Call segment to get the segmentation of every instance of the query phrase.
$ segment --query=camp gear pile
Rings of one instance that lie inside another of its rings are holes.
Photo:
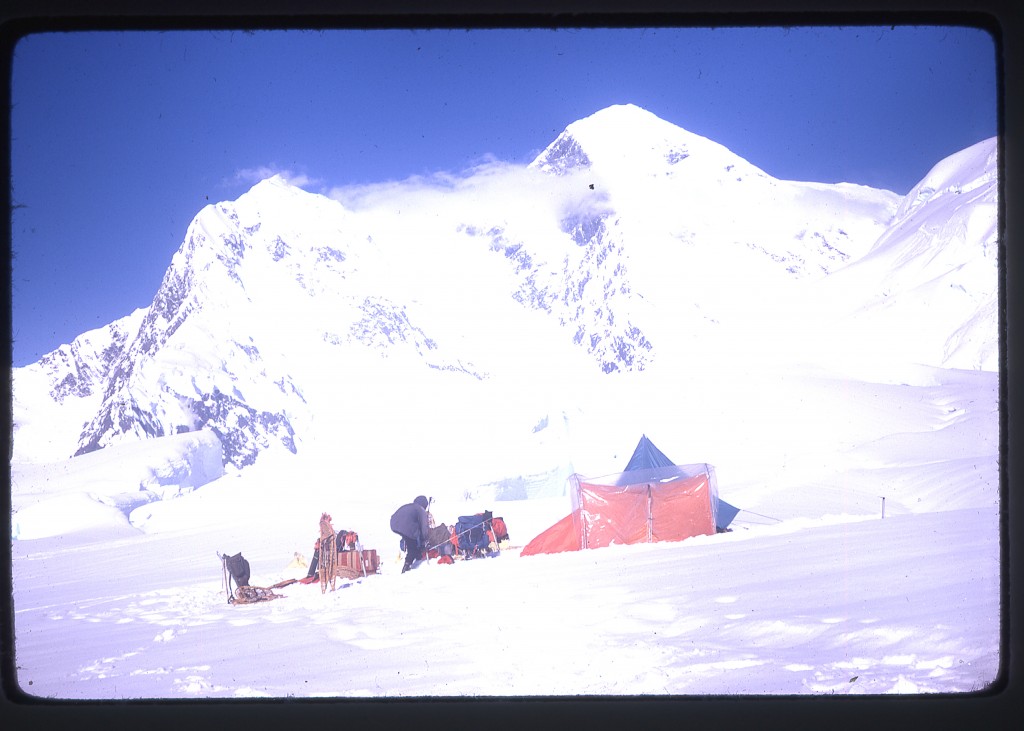
[[[273,590],[298,583],[305,584],[320,583],[322,593],[326,593],[328,585],[334,592],[337,579],[355,580],[380,573],[380,559],[377,550],[362,548],[357,531],[334,529],[331,515],[325,512],[320,515],[319,529],[308,574],[303,579],[292,578],[283,580],[268,587],[251,586],[251,568],[249,562],[239,552],[233,555],[217,554],[221,559],[228,604],[250,604],[280,598]],[[462,560],[498,556],[501,544],[510,540],[504,519],[487,510],[476,514],[459,516],[457,522],[451,526],[444,524],[433,525],[433,517],[428,514],[431,524],[422,559],[435,559],[442,564],[454,563],[455,559]],[[400,544],[405,551],[404,540]]]
[[[426,558],[459,558],[465,560],[482,557],[490,557],[498,555],[502,543],[510,540],[504,518],[493,516],[492,512],[488,510],[477,514],[460,516],[452,528],[443,523],[436,526],[430,531],[426,554]],[[452,563],[446,560],[438,563]]]

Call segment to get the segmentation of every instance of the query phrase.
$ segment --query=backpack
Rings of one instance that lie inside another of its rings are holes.
[[[434,554],[432,557],[451,555],[455,552],[455,547],[452,543],[450,530],[443,522],[433,528],[429,533],[427,546],[428,554]]]
[[[239,587],[249,586],[250,572],[250,566],[248,561],[240,553],[230,556],[225,556],[224,559],[227,569],[231,576]]]
[[[294,579],[281,582],[269,588],[255,587],[249,585],[250,571],[249,562],[239,553],[232,556],[223,555],[218,552],[218,556],[221,558],[226,580],[227,600],[229,604],[245,604],[270,600],[283,596],[273,592],[273,588],[287,585],[296,581]],[[232,591],[231,586],[232,579],[236,584],[236,588]]]
[[[490,513],[486,513],[469,516],[460,516],[456,525],[456,533],[458,537],[458,549],[465,555],[470,555],[477,551],[485,551],[490,543],[489,529]]]
[[[338,552],[356,550],[356,544],[358,541],[358,534],[353,531],[339,530],[336,536],[336,546]]]
[[[506,525],[502,517],[494,517],[491,522],[493,534],[495,541],[498,542],[505,540],[510,540]]]

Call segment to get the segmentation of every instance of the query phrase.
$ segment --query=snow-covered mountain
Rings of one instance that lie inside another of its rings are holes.
[[[135,337],[146,311],[141,309],[104,327],[83,333],[68,345],[64,345],[27,367],[14,369],[13,376],[15,385],[12,407],[12,424],[15,440],[19,447],[24,445],[26,435],[31,444],[31,453],[36,460],[60,460],[69,457],[68,445],[75,443],[80,436],[83,424],[91,418],[101,406],[106,380],[109,376],[111,367],[119,361],[130,340]]]
[[[890,225],[867,254],[816,287],[845,310],[842,325],[833,332],[859,347],[882,344],[890,355],[947,368],[998,370],[998,260],[999,238],[997,148],[995,138],[980,142],[938,163],[902,200]]]
[[[519,476],[534,454],[537,474],[546,474],[566,447],[569,411],[618,378],[678,379],[697,366],[758,358],[749,337],[779,341],[830,342],[836,354],[852,343],[892,362],[996,370],[997,200],[994,138],[944,160],[906,197],[862,186],[778,180],[719,145],[631,105],[611,107],[568,126],[525,170],[497,167],[426,190],[407,184],[357,205],[302,191],[278,177],[262,181],[238,199],[205,207],[193,220],[150,306],[14,371],[15,461],[59,460],[125,443],[205,430],[219,439],[225,465],[243,469],[265,453],[327,450],[365,475],[397,451],[412,463],[443,466],[452,450],[481,456],[464,477],[481,482]],[[512,451],[520,463],[506,471]]]

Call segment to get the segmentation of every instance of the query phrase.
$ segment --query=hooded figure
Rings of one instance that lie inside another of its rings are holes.
[[[402,506],[391,516],[390,528],[403,539],[407,550],[405,561],[402,571],[403,573],[411,568],[414,562],[423,558],[429,537],[429,523],[427,509],[429,502],[427,497],[420,495],[411,503]]]

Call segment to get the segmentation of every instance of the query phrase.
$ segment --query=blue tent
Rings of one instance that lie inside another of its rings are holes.
[[[629,462],[622,472],[630,472],[643,469],[649,469],[659,467],[673,466],[675,463],[665,455],[643,434]]]
[[[622,475],[618,480],[618,484],[627,484],[631,481],[628,473],[672,466],[676,464],[655,446],[646,436],[642,435]],[[731,523],[740,510],[720,498],[717,503],[716,520],[716,526],[719,531],[725,530]]]

